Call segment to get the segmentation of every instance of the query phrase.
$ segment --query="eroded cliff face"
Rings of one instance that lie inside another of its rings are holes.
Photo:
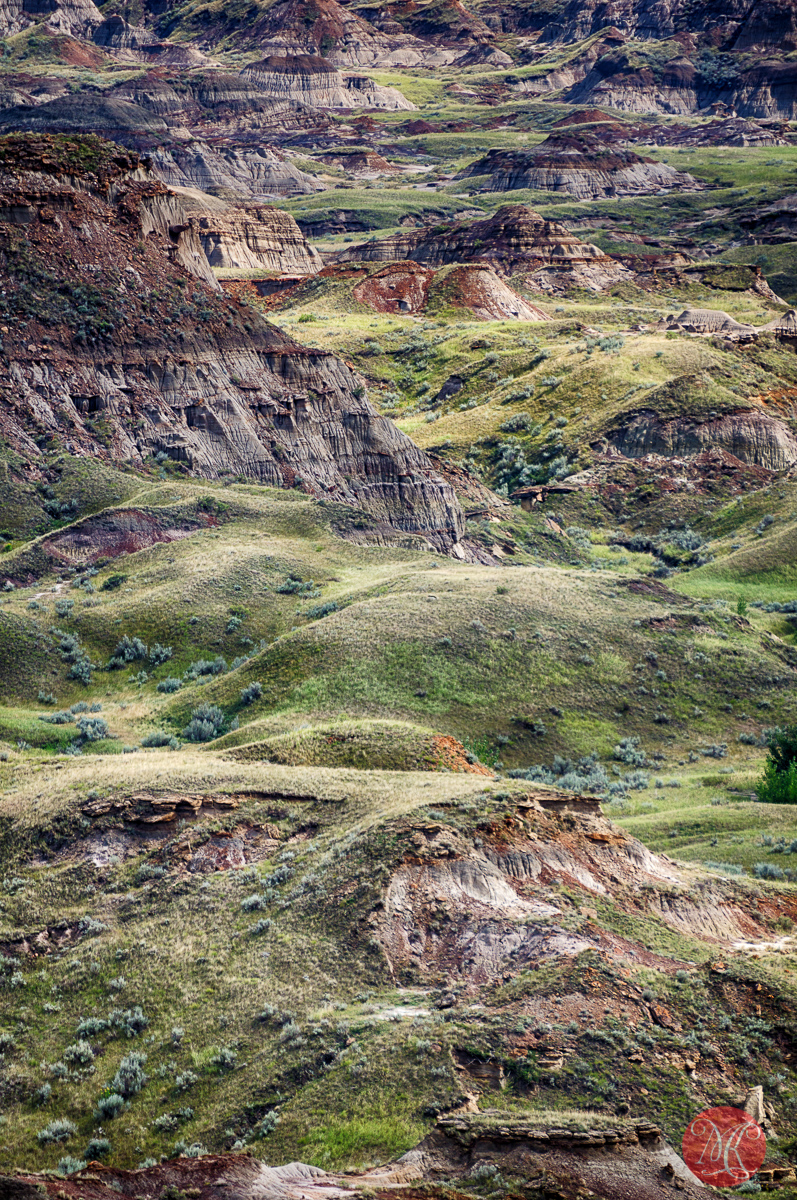
[[[452,489],[435,473],[429,460],[410,440],[369,405],[361,379],[334,355],[302,347],[212,286],[197,232],[179,197],[149,175],[136,158],[96,139],[0,139],[0,253],[7,282],[2,308],[0,379],[0,428],[7,441],[27,458],[54,441],[69,453],[138,464],[149,455],[163,453],[205,478],[232,474],[357,505],[396,528],[422,534],[440,549],[450,548],[462,530],[462,517]],[[93,157],[89,170],[78,165],[87,147]]]
[[[323,264],[318,251],[311,247],[289,212],[269,206],[254,204],[231,204],[196,191],[181,189],[181,195],[187,216],[211,267],[226,269],[265,269],[273,272],[305,275],[318,273]]]
[[[562,224],[548,221],[525,205],[503,205],[493,216],[482,221],[459,223],[432,233],[427,229],[411,230],[348,248],[336,258],[336,262],[412,260],[436,267],[456,262],[465,263],[485,259],[499,274],[508,275],[521,270],[528,273],[527,279],[544,291],[572,285],[598,290],[631,275],[627,269],[607,256],[599,247],[581,241]]]
[[[670,459],[678,457],[694,457],[708,450],[718,449],[726,451],[743,463],[759,466],[778,472],[790,469],[797,463],[797,441],[785,423],[759,410],[749,410],[720,415],[714,418],[685,417],[666,420],[651,411],[637,413],[620,429],[609,435],[608,443],[627,458],[639,458],[654,454]]]
[[[274,55],[246,67],[242,73],[244,77],[251,80],[267,95],[293,100],[314,108],[351,109],[358,108],[392,110],[415,110],[416,106],[406,99],[398,89],[379,85],[367,77],[345,76],[324,58],[314,55],[279,56]]]
[[[198,159],[207,163],[203,176],[201,167],[191,167],[196,178],[168,179],[186,185],[206,186],[199,177],[234,176],[236,190],[248,194],[253,184],[274,173],[284,158],[262,144],[282,138],[286,132],[323,129],[329,120],[317,111],[286,96],[268,95],[251,78],[232,72],[209,69],[188,74],[185,70],[164,67],[142,73],[104,90],[85,89],[74,94],[62,85],[53,95],[24,88],[12,93],[3,108],[0,132],[19,130],[46,133],[95,133],[145,153],[157,145],[167,161],[191,163]],[[291,193],[315,190],[306,173],[286,169],[281,174],[292,178]]]
[[[460,173],[460,178],[487,176],[482,190],[496,192],[529,189],[564,192],[579,199],[593,199],[612,196],[643,195],[670,189],[697,190],[701,185],[688,173],[677,171],[668,164],[639,156],[627,148],[613,147],[609,150],[601,137],[590,133],[556,133],[531,151],[491,150]]]
[[[314,176],[297,168],[287,157],[273,150],[258,146],[213,146],[201,141],[193,141],[189,144],[157,148],[152,155],[152,166],[155,174],[170,185],[198,189],[219,197],[234,198],[268,199],[274,197],[305,195],[325,190],[325,184]]]
[[[5,37],[20,32],[40,22],[44,22],[54,31],[79,38],[86,37],[102,22],[102,15],[92,0],[4,0],[0,10],[0,21]]]

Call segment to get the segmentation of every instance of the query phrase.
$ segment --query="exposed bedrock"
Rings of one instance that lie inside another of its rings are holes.
[[[797,441],[784,422],[759,411],[751,410],[736,412],[702,420],[688,417],[664,420],[653,412],[639,412],[621,427],[608,435],[609,444],[626,457],[639,458],[653,453],[667,458],[690,457],[718,447],[729,452],[742,462],[778,471],[786,470],[797,464]]]
[[[544,321],[550,319],[544,311],[524,300],[503,281],[487,263],[461,264],[436,271],[411,261],[390,264],[356,284],[353,291],[354,298],[380,312],[389,312],[409,315],[422,312],[430,302],[470,309],[477,318],[484,320]]]
[[[152,152],[153,172],[171,186],[195,188],[215,196],[231,198],[264,198],[303,195],[325,190],[326,185],[315,177],[299,169],[287,158],[273,150],[258,146],[215,147],[201,141],[193,141],[186,144],[172,144],[169,148],[161,147]]]
[[[162,452],[198,476],[239,475],[278,487],[298,487],[310,494],[358,506],[397,529],[421,534],[440,549],[449,549],[464,529],[456,494],[412,441],[369,404],[362,379],[333,354],[300,346],[257,314],[220,293],[182,198],[151,177],[136,157],[98,139],[87,139],[85,159],[96,158],[94,173],[87,172],[72,143],[41,137],[0,141],[0,251],[6,287],[4,358],[0,365],[0,433],[8,443],[34,459],[53,437],[66,453],[140,465],[146,456]],[[29,296],[29,278],[36,279],[36,296]],[[69,278],[65,291],[51,281]]]
[[[211,267],[229,269],[264,269],[280,273],[315,274],[323,265],[318,251],[311,247],[290,213],[273,207],[251,203],[236,205],[186,189],[182,194],[185,211]]]
[[[500,274],[506,276],[520,270],[529,272],[530,281],[545,292],[561,286],[580,286],[596,291],[631,275],[626,268],[606,255],[598,246],[583,242],[560,223],[548,221],[526,205],[504,205],[492,216],[483,220],[439,228],[433,233],[427,229],[408,230],[382,239],[376,239],[348,248],[336,257],[336,262],[413,260],[433,267],[459,262],[486,261]]]
[[[254,82],[267,95],[297,101],[314,108],[351,109],[415,110],[416,106],[406,99],[398,89],[379,85],[366,76],[344,75],[323,57],[312,55],[284,56],[274,55],[246,67],[242,73],[244,77]]]
[[[77,38],[86,38],[103,21],[102,14],[92,0],[3,0],[0,10],[0,23],[4,36],[12,35],[43,21],[52,31],[70,35]]]
[[[538,147],[528,151],[494,149],[459,173],[459,178],[488,177],[481,188],[486,191],[507,191],[527,189],[563,192],[581,199],[628,195],[645,195],[667,189],[696,190],[702,186],[688,173],[678,171],[669,164],[641,157],[628,149],[615,146],[609,149],[597,135],[565,133],[552,135]]]

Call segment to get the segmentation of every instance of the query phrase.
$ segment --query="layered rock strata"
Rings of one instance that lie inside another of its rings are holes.
[[[45,22],[50,30],[79,38],[86,38],[103,20],[102,14],[92,0],[4,0],[2,7],[2,27],[4,36],[16,34],[40,22]]]
[[[428,229],[409,230],[348,248],[335,258],[337,262],[411,260],[435,267],[457,262],[464,263],[485,259],[499,274],[508,275],[521,270],[528,273],[528,278],[543,291],[572,284],[598,290],[631,275],[626,268],[610,258],[596,246],[581,241],[562,224],[548,221],[525,205],[503,205],[491,218],[439,228],[433,232]]]
[[[514,320],[538,322],[551,319],[542,309],[530,304],[505,284],[487,263],[474,263],[435,270],[410,261],[390,264],[356,284],[353,290],[354,298],[379,312],[411,315],[423,312],[430,303],[466,308],[481,320]]]
[[[169,185],[198,189],[223,198],[267,198],[306,195],[325,190],[326,185],[320,180],[295,166],[287,157],[269,148],[244,146],[217,147],[201,141],[193,141],[187,144],[173,144],[169,147],[159,147],[152,154],[153,172]]]
[[[511,58],[492,44],[493,31],[456,0],[445,5],[409,5],[402,9],[354,9],[335,0],[279,0],[264,11],[248,12],[244,21],[239,15],[210,4],[197,8],[188,20],[188,27],[205,44],[212,45],[223,37],[271,56],[323,56],[331,65],[342,68],[421,66],[425,69],[459,63],[510,66]]]
[[[0,254],[5,280],[3,348],[0,358],[0,430],[7,443],[34,460],[54,438],[65,452],[140,465],[146,457],[160,452],[195,474],[211,478],[230,473],[358,506],[392,527],[421,535],[440,549],[451,549],[464,525],[452,488],[437,476],[425,454],[368,403],[361,379],[334,355],[298,345],[254,313],[212,289],[205,257],[180,199],[149,174],[137,158],[97,139],[0,138]]]
[[[274,272],[305,275],[317,273],[323,265],[319,253],[311,247],[289,212],[269,206],[252,204],[232,205],[194,191],[181,191],[186,213],[211,267],[225,269],[263,269]]]
[[[579,199],[594,199],[603,197],[650,194],[665,190],[697,190],[702,186],[688,173],[678,171],[668,164],[641,157],[630,150],[617,147],[608,148],[600,138],[591,134],[560,133],[551,136],[539,146],[527,151],[494,149],[459,173],[458,178],[486,177],[481,190],[498,192],[526,189],[567,193]]]
[[[352,109],[415,110],[416,106],[406,99],[398,89],[379,85],[368,77],[343,75],[338,69],[321,56],[314,55],[281,56],[273,55],[245,68],[241,75],[253,82],[267,95],[299,102],[313,108]]]
[[[643,458],[652,454],[668,459],[695,457],[707,451],[724,450],[742,463],[758,466],[777,472],[787,470],[797,464],[797,440],[783,422],[763,412],[751,410],[731,413],[705,419],[686,417],[664,420],[653,411],[639,412],[608,437],[608,444],[627,458]]]
[[[248,134],[284,136],[285,132],[322,127],[326,121],[317,111],[289,99],[266,95],[253,80],[227,71],[209,70],[186,75],[173,69],[152,70],[104,90],[88,88],[74,94],[62,89],[52,99],[26,96],[3,112],[0,131],[27,130],[34,132],[92,132],[118,141],[138,151],[149,151],[155,144],[172,147],[206,146],[205,137],[246,146]],[[256,156],[261,149],[256,143],[250,150]]]

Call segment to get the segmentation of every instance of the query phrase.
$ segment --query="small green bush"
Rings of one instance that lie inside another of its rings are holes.
[[[115,1092],[111,1092],[101,1097],[98,1101],[93,1115],[96,1122],[100,1122],[115,1118],[122,1112],[125,1107],[125,1102],[123,1097]]]
[[[224,723],[224,715],[221,709],[214,705],[202,704],[192,712],[189,724],[183,731],[183,736],[189,741],[197,743],[210,741],[217,737]]]
[[[112,574],[101,584],[100,589],[102,591],[110,591],[118,589],[126,582],[127,582],[128,576],[123,574]]]
[[[65,1142],[77,1132],[77,1126],[71,1121],[64,1118],[56,1118],[37,1133],[37,1139],[40,1145],[52,1144]]]
[[[86,1148],[85,1155],[86,1160],[99,1160],[108,1157],[111,1151],[111,1142],[105,1137],[101,1136],[97,1136],[91,1138]]]
[[[141,746],[147,748],[155,748],[169,745],[173,736],[160,729],[151,733],[142,739]]]
[[[147,1059],[147,1055],[139,1052],[131,1052],[122,1059],[115,1075],[109,1086],[117,1094],[126,1099],[137,1094],[145,1085],[148,1079],[143,1069]]]
[[[158,693],[172,694],[179,690],[183,684],[179,678],[169,677],[158,682],[156,689]]]
[[[756,793],[760,802],[765,803],[790,804],[797,804],[797,761],[792,761],[786,770],[778,770],[774,763],[770,761],[766,764],[763,778],[757,786]]]
[[[86,1065],[92,1062],[94,1058],[94,1052],[90,1044],[86,1040],[81,1040],[71,1045],[66,1047],[63,1053],[63,1058],[66,1062],[78,1065]]]

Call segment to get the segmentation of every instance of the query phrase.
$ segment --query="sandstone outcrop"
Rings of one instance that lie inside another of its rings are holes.
[[[354,298],[380,312],[411,315],[422,312],[430,305],[442,304],[468,309],[481,320],[498,320],[543,321],[550,319],[542,310],[524,300],[503,282],[487,263],[476,263],[443,268],[436,272],[415,262],[409,261],[390,264],[356,284],[353,291]]]
[[[283,99],[290,99],[314,108],[351,109],[415,110],[416,106],[406,99],[398,89],[379,85],[367,77],[344,75],[322,56],[305,54],[293,56],[271,56],[244,68],[242,75],[256,84],[264,94]]]
[[[458,540],[464,522],[452,489],[436,475],[429,460],[394,424],[376,413],[357,374],[331,354],[299,346],[259,316],[213,289],[205,256],[180,198],[148,173],[136,156],[96,139],[24,138],[0,139],[0,251],[6,284],[2,359],[0,363],[0,430],[7,443],[36,460],[44,443],[56,436],[66,453],[140,464],[147,455],[162,453],[195,474],[210,478],[229,473],[361,507],[380,520],[447,550]]]
[[[508,275],[521,270],[527,273],[527,280],[542,291],[551,291],[564,286],[576,285],[597,291],[631,275],[626,268],[610,258],[596,246],[583,242],[560,223],[548,221],[525,205],[504,205],[491,217],[484,220],[429,229],[410,230],[348,248],[336,257],[335,262],[412,260],[435,267],[457,262],[462,263],[485,259],[499,274]]]
[[[572,85],[562,98],[572,103],[601,105],[618,110],[646,114],[655,112],[682,115],[711,111],[715,107],[725,110],[730,116],[752,119],[779,118],[790,120],[797,114],[797,63],[769,56],[751,64],[749,51],[744,57],[729,56],[717,69],[707,58],[679,56],[663,64],[641,63],[636,55],[624,49],[613,49],[597,59],[586,74]],[[539,83],[539,90],[545,90],[543,77]]]
[[[679,328],[689,332],[704,334],[718,334],[737,336],[743,334],[751,334],[755,331],[752,325],[739,323],[722,310],[704,309],[686,309],[678,315],[671,318],[665,323],[663,327],[672,329]]]
[[[269,56],[321,56],[340,68],[421,66],[425,69],[452,64],[509,66],[512,58],[493,45],[494,29],[455,0],[444,5],[431,3],[390,8],[353,8],[332,0],[279,0],[264,10],[255,8],[242,13],[220,7],[208,1],[162,25],[171,33],[178,28],[182,38],[191,37],[204,46],[213,46],[222,40]]]
[[[756,207],[741,215],[740,220],[741,225],[748,233],[749,241],[755,244],[775,244],[797,240],[797,194],[791,194],[766,206]]]
[[[195,232],[211,267],[227,269],[263,269],[278,273],[313,274],[322,268],[322,260],[317,251],[310,246],[290,213],[274,207],[254,204],[233,205],[197,191],[177,189],[182,198],[187,218]]]
[[[299,1161],[272,1168],[249,1152],[175,1157],[164,1163],[127,1171],[95,1162],[64,1179],[49,1174],[0,1176],[0,1185],[7,1200],[56,1200],[66,1187],[70,1196],[78,1190],[88,1200],[114,1200],[114,1196],[159,1195],[168,1189],[197,1192],[208,1200],[223,1200],[231,1194],[240,1200],[345,1200],[353,1185],[376,1191],[386,1200],[400,1200],[412,1183],[437,1192],[439,1179],[471,1179],[475,1164],[528,1180],[540,1197],[593,1197],[597,1200],[615,1200],[619,1179],[624,1193],[650,1200],[669,1200],[674,1182],[688,1200],[706,1200],[715,1193],[702,1186],[654,1123],[641,1119],[607,1121],[603,1114],[588,1113],[576,1124],[568,1113],[553,1124],[531,1114],[525,1117],[490,1109],[479,1111],[476,1093],[468,1095],[469,1103],[453,1112],[446,1112],[420,1144],[394,1161],[354,1175],[332,1174]],[[190,860],[189,870],[228,869],[239,864],[228,860],[222,838],[212,839],[193,853],[198,860],[206,849],[208,862]],[[466,1058],[479,1068],[483,1081],[498,1080],[499,1066],[458,1052],[455,1059]],[[791,1170],[769,1171],[766,1177],[791,1178]],[[464,1084],[468,1073],[458,1066]]]
[[[486,191],[506,191],[526,189],[563,192],[581,199],[630,195],[645,195],[675,188],[679,190],[697,190],[702,186],[688,173],[678,171],[668,164],[642,157],[630,150],[617,147],[608,149],[600,137],[590,133],[558,133],[550,136],[540,146],[528,151],[494,149],[459,173],[459,179],[487,176],[480,189]]]

